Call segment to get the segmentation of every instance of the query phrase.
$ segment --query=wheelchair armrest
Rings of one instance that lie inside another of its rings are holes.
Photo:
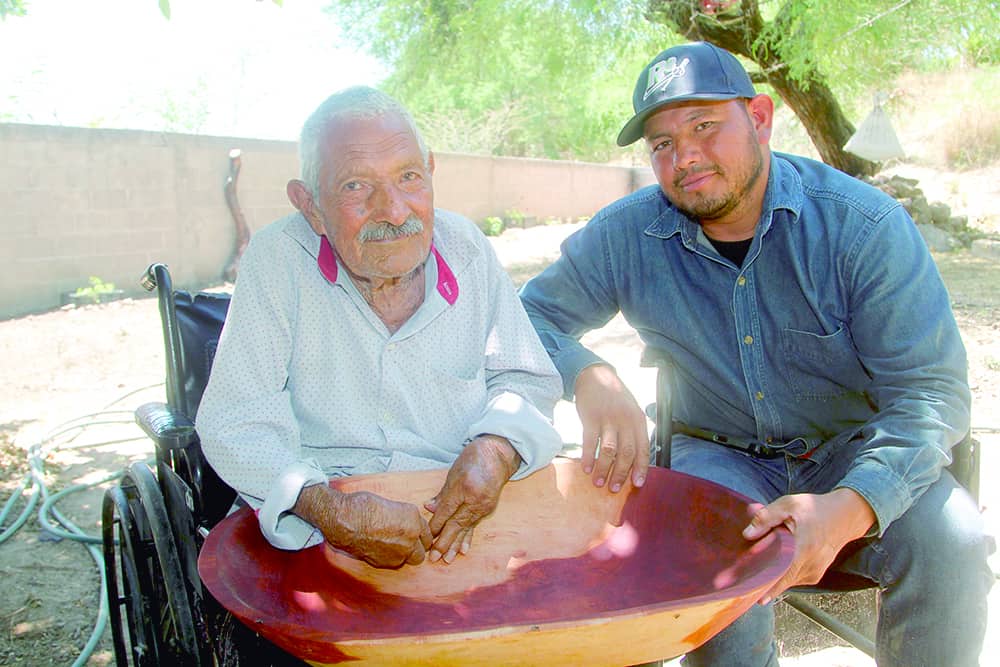
[[[656,397],[654,406],[647,406],[646,415],[655,425],[650,452],[650,462],[655,466],[670,468],[671,452],[673,402],[669,378],[672,368],[672,359],[666,350],[652,346],[644,346],[640,359],[640,366],[657,368],[656,383]]]
[[[168,404],[155,402],[144,404],[135,411],[135,421],[154,442],[159,450],[166,451],[177,449],[182,449],[197,441],[197,436],[194,423],[186,416],[174,410]]]
[[[979,501],[980,481],[980,443],[972,437],[971,432],[951,449],[952,463],[946,467],[961,485],[968,490],[975,500]]]

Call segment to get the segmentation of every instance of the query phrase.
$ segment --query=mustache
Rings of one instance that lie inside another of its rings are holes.
[[[411,214],[402,225],[397,226],[387,222],[373,222],[365,224],[361,229],[358,236],[359,242],[393,240],[421,233],[424,229],[423,221]]]
[[[717,173],[722,174],[721,170],[714,166],[695,166],[680,172],[676,172],[673,182],[674,187],[680,188],[682,181],[690,175],[702,173]]]

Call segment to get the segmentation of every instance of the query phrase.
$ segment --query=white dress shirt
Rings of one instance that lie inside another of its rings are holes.
[[[255,233],[241,260],[240,271],[210,378],[196,419],[204,453],[213,467],[256,510],[263,534],[276,548],[301,549],[324,539],[316,528],[290,513],[303,486],[326,482],[329,477],[387,471],[426,469],[451,465],[467,441],[485,432],[506,437],[523,459],[514,480],[545,466],[562,446],[551,423],[552,411],[562,392],[561,381],[525,314],[513,286],[485,236],[469,220],[448,211],[436,210],[432,249],[425,265],[426,294],[420,309],[393,334],[373,312],[335,256],[326,238],[316,234],[299,212],[288,216]]]

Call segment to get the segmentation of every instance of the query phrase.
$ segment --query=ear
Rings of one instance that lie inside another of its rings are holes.
[[[286,193],[290,201],[295,208],[300,211],[309,223],[312,229],[319,235],[324,235],[326,231],[323,225],[322,217],[318,214],[318,210],[312,194],[309,189],[303,181],[296,179],[289,181],[286,187]]]
[[[427,162],[428,170],[432,176],[435,168],[435,164],[433,151],[428,150],[428,155]]]
[[[772,99],[766,94],[759,94],[747,102],[747,107],[748,113],[756,131],[758,138],[758,143],[762,145],[767,145],[770,139],[772,130],[774,110],[774,104]]]

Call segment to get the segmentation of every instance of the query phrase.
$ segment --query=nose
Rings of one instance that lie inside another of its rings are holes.
[[[385,222],[398,227],[406,222],[410,214],[409,206],[407,206],[405,194],[391,184],[386,184],[376,187],[371,199],[372,219],[376,222]]]
[[[700,156],[700,151],[695,141],[691,140],[675,138],[673,145],[672,163],[674,170],[684,170],[698,163]]]

